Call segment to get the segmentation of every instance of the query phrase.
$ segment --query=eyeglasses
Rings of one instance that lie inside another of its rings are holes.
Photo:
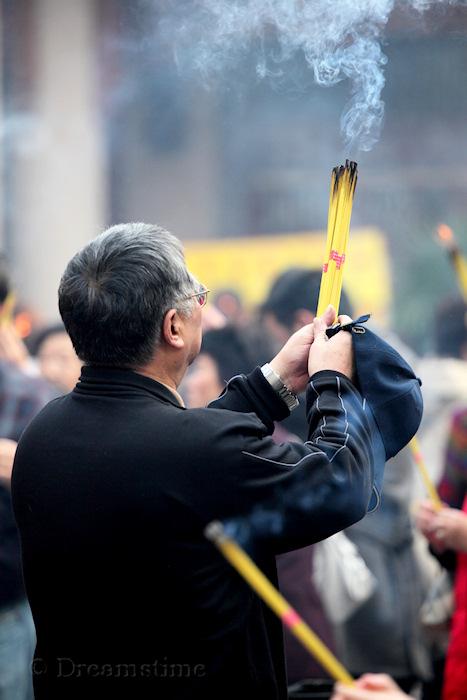
[[[203,289],[203,290],[199,292],[186,297],[187,299],[196,298],[198,301],[200,307],[202,307],[206,304],[209,291],[211,291],[208,289]]]

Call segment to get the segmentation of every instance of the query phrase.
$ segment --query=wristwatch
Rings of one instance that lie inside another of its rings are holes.
[[[288,389],[277,372],[267,363],[260,368],[265,378],[271,386],[285,403],[290,411],[294,410],[299,405],[299,401],[296,395]]]

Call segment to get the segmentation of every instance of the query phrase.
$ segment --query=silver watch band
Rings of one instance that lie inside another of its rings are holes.
[[[290,411],[294,409],[299,405],[299,401],[296,395],[291,392],[284,383],[278,373],[267,363],[260,368],[265,378],[271,386],[285,403]]]

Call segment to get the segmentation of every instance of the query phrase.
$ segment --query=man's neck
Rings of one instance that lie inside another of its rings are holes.
[[[180,372],[169,372],[164,367],[156,366],[152,363],[140,368],[135,368],[134,372],[150,378],[162,384],[172,392],[182,406],[184,406],[183,400],[177,390],[179,384],[184,373]],[[177,376],[180,374],[180,378]]]

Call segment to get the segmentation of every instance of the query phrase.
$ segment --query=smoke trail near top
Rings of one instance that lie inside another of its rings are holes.
[[[379,138],[384,114],[384,103],[381,96],[385,81],[384,68],[387,60],[381,48],[381,40],[384,28],[395,5],[421,12],[436,4],[464,4],[453,0],[198,0],[181,4],[183,9],[170,19],[175,23],[176,55],[179,66],[185,69],[187,63],[206,77],[225,70],[252,47],[259,46],[260,54],[256,67],[258,77],[280,78],[286,69],[286,63],[298,53],[302,53],[317,84],[327,88],[345,79],[349,79],[351,96],[341,118],[341,132],[349,150],[370,150]],[[275,50],[264,50],[273,43]]]

